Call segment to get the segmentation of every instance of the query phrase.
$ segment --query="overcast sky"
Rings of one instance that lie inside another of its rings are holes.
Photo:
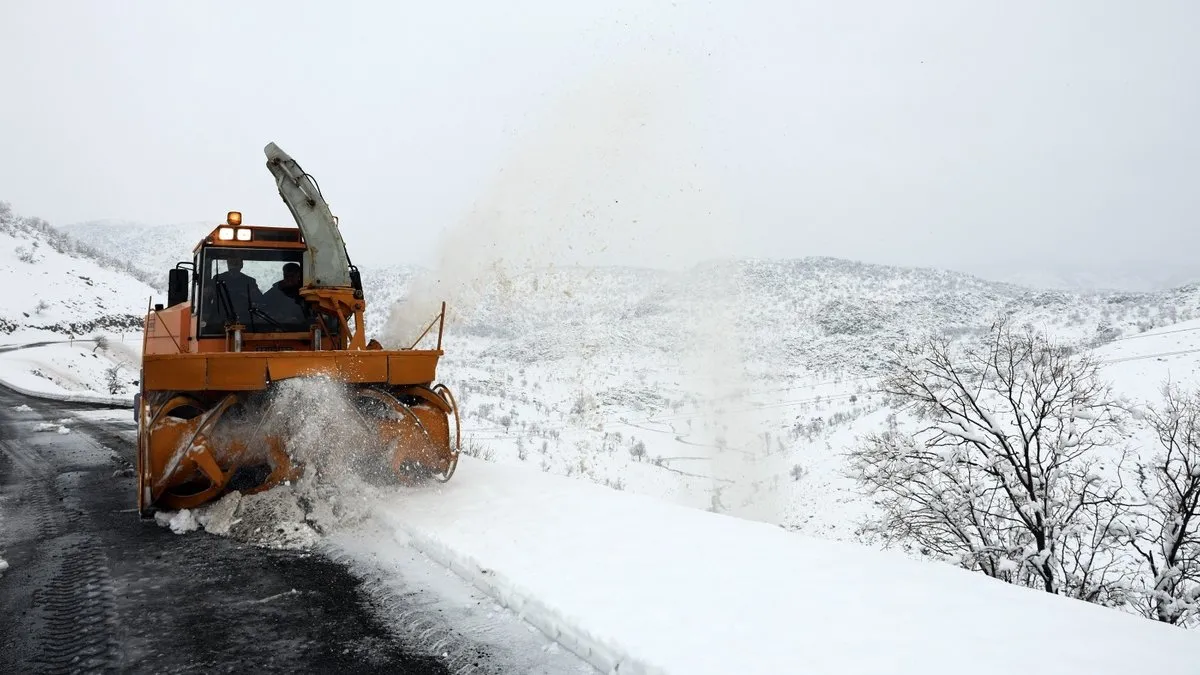
[[[340,221],[356,263],[425,262],[480,243],[517,242],[504,255],[576,256],[591,261],[673,266],[712,256],[790,257],[832,255],[876,262],[943,266],[979,262],[1190,261],[1200,249],[1200,87],[1200,5],[1188,2],[706,2],[632,0],[617,2],[57,2],[6,0],[0,7],[0,200],[57,224],[107,218],[149,222],[219,221],[229,209],[242,210],[248,222],[291,224],[265,167],[262,147],[275,140],[316,177]]]

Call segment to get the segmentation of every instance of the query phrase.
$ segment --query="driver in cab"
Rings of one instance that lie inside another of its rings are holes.
[[[253,277],[242,273],[241,268],[242,262],[240,257],[231,257],[225,262],[229,265],[229,269],[211,278],[219,289],[223,284],[229,292],[229,300],[233,305],[233,309],[244,322],[250,314],[251,304],[258,305],[263,303],[263,292],[258,290],[258,282]],[[216,303],[220,307],[220,299]]]
[[[302,283],[301,266],[293,261],[283,265],[282,274],[282,279],[274,284],[263,297],[265,307],[272,317],[283,323],[290,324],[307,323],[307,306],[300,294]]]

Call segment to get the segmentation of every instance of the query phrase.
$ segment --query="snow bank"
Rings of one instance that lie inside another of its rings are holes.
[[[98,346],[91,340],[22,346],[0,352],[0,385],[31,397],[75,403],[85,403],[132,407],[136,386],[131,383],[137,379],[140,343],[120,343],[116,336],[105,347]],[[109,372],[115,370],[115,384],[121,393],[111,394],[108,384]]]
[[[809,539],[772,526],[673,505],[579,481],[465,459],[454,479],[443,487],[395,492],[379,513],[399,537],[440,561],[605,672],[694,674],[742,672],[871,673],[1010,673],[1030,661],[1046,672],[1090,674],[1098,672],[1194,673],[1200,635],[1100,607],[1001,583],[974,573],[849,544]]]
[[[179,535],[201,530],[220,536],[229,537],[261,547],[280,550],[307,550],[316,545],[320,537],[309,514],[301,507],[299,497],[289,484],[253,495],[243,495],[238,492],[230,492],[216,502],[193,509],[174,511],[159,511],[155,513],[155,523]]]
[[[48,391],[46,387],[34,387],[24,386],[13,381],[20,378],[9,379],[5,374],[0,374],[0,385],[26,396],[64,402],[111,405],[127,407],[133,407],[133,396],[114,396],[84,393],[68,393],[52,391]]]

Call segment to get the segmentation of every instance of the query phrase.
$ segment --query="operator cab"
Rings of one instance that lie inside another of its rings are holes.
[[[200,337],[219,337],[224,335],[226,324],[242,324],[247,333],[282,333],[307,332],[312,322],[311,311],[298,294],[303,280],[300,275],[303,251],[285,249],[206,246],[197,255],[198,311]]]
[[[228,326],[238,326],[248,339],[256,334],[264,348],[279,341],[306,341],[315,324],[328,326],[324,333],[332,337],[338,335],[337,322],[327,317],[322,322],[313,313],[313,305],[302,297],[304,256],[307,246],[299,229],[242,225],[240,212],[229,212],[226,223],[215,228],[197,247],[191,263],[180,263],[169,273],[168,306],[187,305],[194,323],[193,334],[200,338],[225,338]]]
[[[345,252],[335,224],[309,223],[317,233],[315,246],[324,238],[334,242],[334,254],[312,255],[304,229],[242,225],[241,212],[230,211],[225,224],[217,227],[195,248],[192,262],[180,262],[169,273],[168,304],[180,319],[179,329],[189,342],[186,348],[175,339],[174,328],[165,329],[178,351],[243,351],[243,341],[253,343],[245,348],[266,352],[273,350],[368,348],[362,340],[364,302],[360,275]]]

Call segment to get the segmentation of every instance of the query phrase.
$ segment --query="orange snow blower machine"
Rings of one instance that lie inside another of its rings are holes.
[[[445,302],[410,349],[384,350],[377,340],[366,340],[364,325],[365,298],[359,270],[352,265],[336,220],[313,178],[273,142],[265,147],[268,168],[298,227],[266,227],[243,224],[240,212],[234,212],[195,247],[192,262],[180,262],[169,274],[167,305],[155,305],[145,318],[140,391],[134,402],[138,425],[137,506],[143,518],[160,509],[173,510],[199,507],[235,490],[248,495],[303,476],[306,464],[280,425],[266,420],[294,421],[312,412],[279,404],[279,390],[298,377],[320,379],[334,385],[343,406],[328,405],[369,441],[372,464],[390,482],[409,484],[429,479],[449,481],[457,465],[460,448],[458,406],[446,385],[434,383],[442,348]],[[343,423],[304,440],[328,448],[345,448]],[[436,326],[435,349],[417,348]]]

